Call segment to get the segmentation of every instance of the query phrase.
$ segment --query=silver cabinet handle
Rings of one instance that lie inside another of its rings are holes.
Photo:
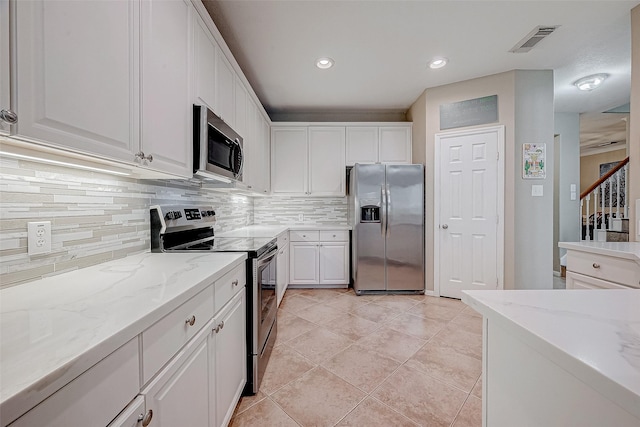
[[[213,328],[213,332],[218,333],[220,330],[220,325],[216,325],[216,326],[217,327]]]
[[[152,419],[153,415],[153,411],[151,409],[146,412],[146,414],[140,414],[137,420],[138,422],[142,422],[142,427],[147,427],[150,423]]]
[[[139,151],[139,152],[135,154],[135,157],[140,160],[145,160],[151,162],[153,162],[153,157],[151,154],[147,156],[146,157],[143,151]]]
[[[195,315],[192,315],[191,317],[185,320],[185,324],[189,324],[187,325],[192,326],[195,324],[196,319]]]
[[[442,227],[444,229],[448,229],[448,224],[443,224]]]
[[[600,265],[599,264],[594,262],[592,265],[594,269],[599,269],[600,267]]]
[[[232,281],[232,285],[235,286],[236,286],[240,283],[239,282],[237,278],[236,280]]]
[[[8,110],[2,109],[4,110],[0,110],[0,119],[9,124],[13,124],[17,123],[18,119],[18,117],[16,113],[10,110]]]
[[[220,325],[220,329],[223,329],[224,328],[224,324],[225,324],[223,320]]]

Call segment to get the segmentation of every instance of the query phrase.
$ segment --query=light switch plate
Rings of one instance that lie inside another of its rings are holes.
[[[531,195],[534,197],[542,197],[543,195],[543,185],[532,185],[531,190]]]

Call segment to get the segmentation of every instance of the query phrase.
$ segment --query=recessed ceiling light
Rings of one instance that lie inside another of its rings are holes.
[[[439,57],[432,59],[429,64],[430,69],[436,69],[444,67],[447,64],[448,60],[447,58]]]
[[[589,91],[593,90],[599,86],[605,81],[609,74],[596,74],[594,75],[587,76],[578,80],[573,83],[579,90],[584,91]]]
[[[328,57],[324,57],[317,59],[316,64],[317,67],[321,69],[326,69],[331,68],[334,64],[334,60]]]

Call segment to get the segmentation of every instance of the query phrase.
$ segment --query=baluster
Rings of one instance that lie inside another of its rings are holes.
[[[605,184],[604,182],[600,184],[600,196],[601,208],[600,212],[602,217],[601,224],[601,229],[605,229],[606,225],[604,221],[606,212],[605,207],[605,199],[606,199],[605,195],[606,183]]]
[[[601,230],[602,226],[602,221],[598,226],[598,192],[599,192],[597,188],[593,190],[594,197],[594,233],[596,237],[595,241],[596,239],[597,241],[598,232],[596,231],[595,230]]]
[[[579,213],[580,213],[579,223],[581,227],[582,227],[584,220],[583,215],[584,203],[584,199],[580,199],[580,209]],[[582,231],[580,231],[580,239],[583,240],[584,240],[582,237]]]
[[[590,227],[589,207],[589,203],[591,198],[591,194],[589,193],[586,197],[586,240],[591,240]]]
[[[628,193],[629,183],[627,178],[628,176],[628,164],[626,164],[623,168],[623,174],[624,180],[623,180],[625,185],[624,192],[625,197],[624,198],[624,211],[623,209],[624,218],[629,218],[629,204]]]
[[[609,177],[608,181],[609,189],[609,217],[607,230],[611,230],[612,223],[613,205],[613,193],[612,195],[613,187],[612,189],[613,182],[613,178]]]
[[[615,174],[616,178],[616,218],[620,218],[620,174],[621,174],[620,170]]]

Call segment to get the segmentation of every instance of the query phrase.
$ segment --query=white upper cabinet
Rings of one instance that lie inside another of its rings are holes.
[[[229,126],[234,127],[235,123],[234,117],[235,115],[235,97],[234,93],[235,85],[235,73],[230,63],[220,49],[216,49],[216,68],[215,77],[216,103],[214,112],[222,118]]]
[[[8,135],[10,131],[11,113],[13,113],[10,108],[10,57],[9,48],[10,44],[9,39],[9,0],[0,0],[0,135]]]
[[[233,129],[243,137],[243,141],[247,139],[247,118],[248,102],[251,102],[248,96],[247,91],[244,86],[239,77],[236,76],[235,81],[235,125]]]
[[[271,171],[270,163],[270,126],[268,121],[260,113],[257,122],[258,122],[261,134],[259,156],[259,177],[260,177],[258,189],[261,193],[265,194],[270,192],[270,169]]]
[[[319,196],[344,196],[346,183],[345,162],[345,127],[309,127],[309,194]]]
[[[138,35],[139,3],[118,1],[93,1],[89,2],[67,1],[18,1],[12,4],[16,7],[17,68],[16,81],[18,100],[18,121],[15,134],[81,152],[132,162],[139,145]],[[1,35],[7,31],[5,10],[7,1],[3,1]],[[4,89],[6,75],[2,72],[2,108],[6,108],[4,98],[7,93]],[[3,68],[6,56],[2,52]],[[161,122],[162,118],[158,117],[155,122]]]
[[[400,164],[411,163],[411,137],[412,129],[410,124],[406,126],[383,126],[379,127],[379,159],[380,163],[389,163]]]
[[[197,13],[194,13],[195,20],[194,29],[194,64],[195,80],[194,78],[195,103],[205,105],[210,109],[214,110],[216,100],[215,95],[216,51],[218,47],[209,30],[204,22]]]
[[[193,8],[189,0],[168,1],[154,0],[141,2],[141,45],[142,119],[141,150],[147,157],[154,156],[150,167],[186,177],[192,177],[192,117],[193,113],[191,92],[192,38]]]
[[[274,194],[305,195],[308,193],[308,169],[307,165],[308,157],[308,150],[307,137],[308,131],[306,127],[284,127],[280,128],[272,128],[271,137],[271,189]]]
[[[407,164],[411,164],[411,141],[412,127],[411,123],[388,125],[380,126],[376,125],[350,126],[346,127],[346,165],[351,166],[357,163],[376,163]]]

